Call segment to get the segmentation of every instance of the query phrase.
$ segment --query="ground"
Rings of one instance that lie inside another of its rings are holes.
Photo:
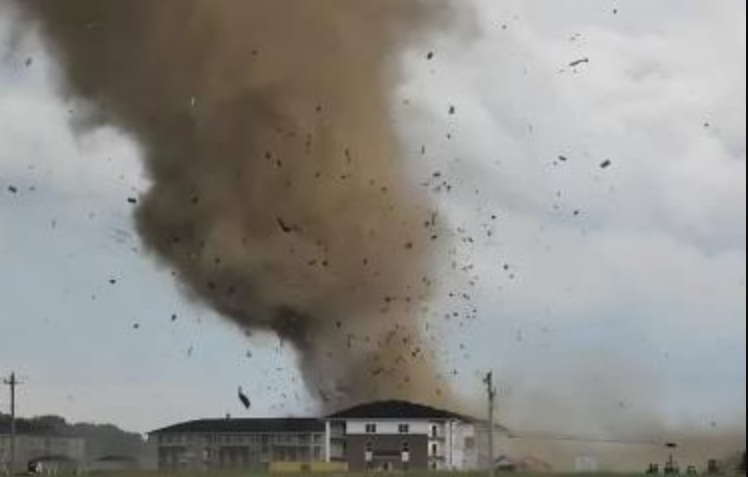
[[[185,473],[173,474],[155,472],[129,473],[113,473],[100,474],[103,476],[110,477],[196,477],[270,477],[270,474],[253,474],[242,472],[215,473],[207,474],[202,473],[196,474]],[[455,475],[454,473],[446,473],[436,474],[432,472],[420,473],[415,473],[406,474],[394,474],[400,477],[431,477],[437,475],[444,477]],[[350,474],[330,473],[328,474],[313,474],[322,476],[335,477],[359,477],[365,474]],[[622,474],[585,474],[585,477],[623,477]],[[464,474],[456,474],[462,477],[485,477],[487,473],[466,473]],[[543,477],[539,475],[533,476],[529,474],[519,474],[525,477]],[[553,476],[566,477],[575,477],[571,475],[555,474]],[[300,474],[283,474],[291,476],[304,477]],[[95,477],[98,474],[89,474]]]

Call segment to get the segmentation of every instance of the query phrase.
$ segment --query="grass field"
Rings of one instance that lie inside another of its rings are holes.
[[[141,472],[139,473],[111,473],[101,474],[102,477],[206,477],[271,477],[271,474],[260,474],[244,472],[199,473],[181,473],[175,474],[155,472]],[[486,473],[464,473],[456,474],[453,472],[437,473],[433,472],[416,472],[407,474],[397,473],[393,475],[400,477],[425,477],[440,476],[444,477],[449,476],[472,477],[486,477]],[[371,474],[352,474],[329,473],[325,474],[310,474],[308,475],[335,477],[359,477],[373,475]],[[585,474],[585,477],[623,477],[623,474]],[[507,475],[520,475],[523,477],[545,477],[541,475],[521,474],[504,474]],[[576,477],[572,474],[553,474],[554,477]],[[275,474],[282,475],[304,477],[302,474]],[[87,474],[96,477],[98,474]]]
[[[273,474],[241,472],[217,473],[171,473],[149,472],[142,472],[140,473],[111,473],[99,474],[103,477],[196,477],[272,477]],[[453,473],[439,473],[429,472],[427,473],[411,473],[405,474],[401,473],[393,474],[399,477],[416,477],[447,476],[456,475]],[[327,473],[323,474],[308,474],[313,476],[342,477],[359,477],[371,475],[372,474],[336,473]],[[460,473],[459,476],[464,477],[485,477],[486,474],[468,473]],[[306,474],[276,474],[274,475],[284,476],[308,477]],[[88,476],[98,476],[94,472]]]

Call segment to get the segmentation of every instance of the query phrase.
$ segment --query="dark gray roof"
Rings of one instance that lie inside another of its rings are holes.
[[[39,437],[58,438],[72,438],[72,436],[46,426],[40,425],[23,420],[18,420],[16,426],[16,434],[19,436]],[[0,420],[0,435],[11,435],[11,425],[9,421]]]
[[[446,420],[474,421],[475,420],[460,414],[427,406],[404,401],[386,401],[364,404],[345,410],[329,416],[329,419],[403,419]]]
[[[27,422],[19,419],[16,424],[16,432],[19,434],[42,434],[51,430],[47,427],[32,425]],[[11,426],[10,419],[0,415],[0,435],[10,434],[11,430]]]
[[[307,418],[288,418],[286,419],[226,419],[200,420],[183,423],[151,432],[155,435],[162,434],[258,434],[281,433],[324,433],[326,428],[324,421]]]

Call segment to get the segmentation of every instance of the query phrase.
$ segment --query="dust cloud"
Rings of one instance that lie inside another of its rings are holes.
[[[138,141],[153,185],[142,197],[134,197],[140,234],[151,252],[174,274],[191,298],[215,310],[245,332],[273,332],[296,349],[307,386],[327,410],[367,400],[400,398],[436,405],[454,404],[449,384],[440,378],[435,352],[423,331],[428,305],[437,292],[434,276],[452,242],[433,199],[408,178],[407,161],[399,147],[390,107],[398,76],[398,53],[417,36],[446,22],[449,5],[439,0],[12,0],[29,24],[35,26],[59,61],[64,93],[88,104],[88,126],[115,125]],[[511,438],[504,449],[516,456],[531,455],[565,471],[579,455],[593,455],[614,469],[665,459],[664,440],[670,437],[682,443],[682,458],[702,465],[704,458],[745,447],[744,426],[705,435],[700,431],[669,428],[643,391],[638,391],[639,410],[605,424],[619,408],[596,408],[589,403],[612,402],[628,407],[621,397],[628,389],[648,389],[637,380],[622,379],[611,390],[596,385],[579,391],[566,382],[554,383],[571,395],[552,395],[550,380],[534,395],[523,394],[523,405],[501,411],[516,429],[546,428],[552,431],[629,438],[642,444],[564,441],[549,434]],[[474,415],[483,415],[483,402],[474,406]],[[423,62],[433,57],[424,51]]]
[[[444,244],[434,238],[443,232],[434,220],[435,206],[423,191],[409,183],[390,114],[391,91],[398,80],[398,52],[413,36],[443,19],[446,4],[440,0],[242,0],[19,0],[14,2],[29,25],[36,26],[54,55],[59,59],[64,93],[88,104],[88,126],[114,124],[139,142],[153,187],[130,202],[137,205],[138,229],[148,248],[178,279],[191,298],[208,305],[246,332],[272,332],[296,348],[307,386],[329,408],[364,400],[396,397],[430,403],[443,402],[449,394],[448,385],[439,383],[435,364],[422,335],[421,317],[433,292],[430,274]]]

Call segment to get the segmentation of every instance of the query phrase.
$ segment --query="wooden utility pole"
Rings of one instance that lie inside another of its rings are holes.
[[[11,373],[10,378],[4,380],[4,384],[10,387],[11,419],[11,431],[10,471],[12,475],[16,470],[16,414],[16,390],[22,383],[18,381],[15,373]]]
[[[496,469],[494,436],[495,432],[495,422],[496,400],[498,393],[498,391],[494,383],[494,376],[493,372],[489,372],[484,379],[487,389],[489,422],[488,439],[489,473],[489,477],[494,477]]]

